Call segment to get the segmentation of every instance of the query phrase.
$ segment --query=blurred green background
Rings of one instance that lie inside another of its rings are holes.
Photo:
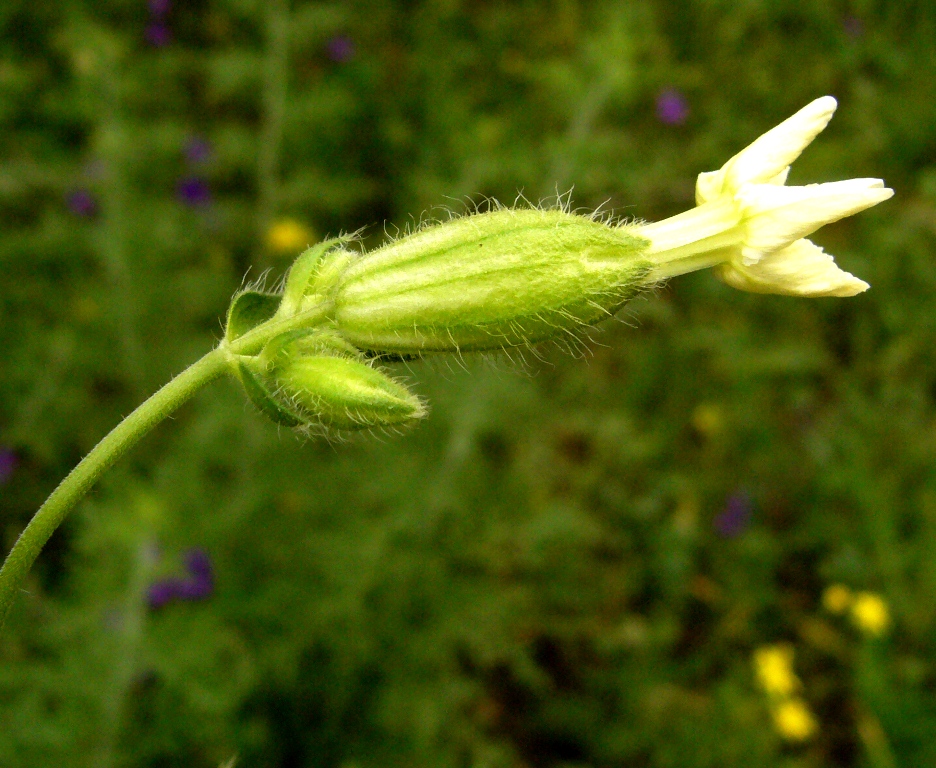
[[[277,279],[306,242],[362,227],[369,247],[424,216],[463,210],[486,197],[539,200],[572,190],[573,205],[652,221],[691,207],[694,180],[818,95],[837,96],[840,114],[794,167],[791,184],[880,176],[898,193],[890,203],[824,229],[814,238],[873,289],[853,299],[804,300],[737,293],[704,272],[676,280],[605,325],[582,360],[548,345],[527,359],[426,360],[398,369],[434,407],[416,430],[335,443],[302,441],[262,419],[229,380],[203,391],[112,470],[45,549],[0,641],[0,764],[5,768],[214,767],[238,754],[238,765],[262,768],[546,768],[936,765],[936,291],[936,5],[926,0],[345,1],[269,0],[4,0],[0,6],[0,526],[4,552],[54,485],[125,413],[218,341],[227,302],[245,277]]]

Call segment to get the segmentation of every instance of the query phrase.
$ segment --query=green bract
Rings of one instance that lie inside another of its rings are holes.
[[[649,243],[624,226],[610,226],[595,219],[558,210],[515,210],[503,209],[433,225],[377,249],[352,262],[339,277],[332,297],[335,326],[343,337],[360,349],[383,353],[410,354],[497,349],[531,343],[576,332],[613,314],[636,291],[652,264],[641,255]]]

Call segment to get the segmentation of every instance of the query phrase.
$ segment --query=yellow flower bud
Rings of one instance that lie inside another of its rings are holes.
[[[860,592],[855,595],[851,608],[851,617],[856,626],[865,634],[874,637],[881,637],[888,631],[891,621],[889,607],[880,595],[870,592]]]
[[[834,584],[826,588],[822,596],[822,603],[826,610],[834,614],[841,614],[845,612],[852,603],[852,594],[849,588],[840,584]]]
[[[791,698],[780,702],[772,708],[772,714],[776,730],[786,740],[800,742],[809,739],[818,731],[818,724],[805,702],[798,698]]]
[[[275,222],[269,229],[267,233],[267,246],[276,253],[293,253],[307,246],[314,238],[313,233],[306,227],[294,219],[286,218]]]
[[[777,644],[758,648],[754,654],[754,667],[759,682],[766,693],[774,697],[788,697],[801,689],[801,683],[793,670],[794,648],[788,644]]]

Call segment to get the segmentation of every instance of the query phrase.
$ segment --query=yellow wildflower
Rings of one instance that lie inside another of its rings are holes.
[[[791,698],[783,701],[773,708],[772,712],[775,728],[782,737],[791,741],[805,741],[815,734],[818,729],[818,724],[805,702],[798,698]]]
[[[834,584],[826,588],[822,596],[822,603],[825,609],[831,613],[836,614],[842,614],[851,606],[853,598],[851,590],[846,586],[839,584]]]
[[[890,625],[890,612],[887,604],[879,594],[868,592],[861,592],[856,594],[851,608],[851,617],[856,626],[868,636],[879,637],[886,633]]]
[[[273,251],[279,253],[286,253],[304,249],[314,238],[313,233],[301,223],[293,219],[287,218],[278,221],[271,226],[267,233],[267,245]]]
[[[758,648],[754,654],[754,667],[759,682],[766,693],[772,697],[782,698],[790,696],[801,688],[801,683],[792,668],[794,655],[794,648],[788,644],[777,644]]]
[[[692,414],[692,424],[699,433],[707,437],[711,437],[721,432],[724,425],[724,419],[722,409],[718,404],[712,403],[700,403],[694,410]]]

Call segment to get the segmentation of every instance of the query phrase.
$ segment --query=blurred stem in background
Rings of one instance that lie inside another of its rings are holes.
[[[138,400],[145,393],[145,367],[138,330],[138,306],[133,277],[134,270],[128,266],[128,202],[129,190],[127,176],[128,129],[123,107],[122,58],[120,51],[112,49],[106,52],[106,60],[100,68],[101,78],[98,84],[98,114],[103,115],[98,128],[98,148],[104,164],[107,181],[102,190],[102,205],[103,217],[98,233],[96,244],[110,282],[113,286],[117,332],[122,351],[123,365],[134,400]]]
[[[98,443],[53,492],[38,511],[18,539],[0,570],[0,629],[26,575],[42,548],[70,511],[86,494],[103,473],[155,426],[168,416],[203,386],[221,375],[227,363],[223,350],[215,349],[180,374],[143,403]]]
[[[279,178],[288,81],[289,37],[289,0],[269,0],[266,6],[265,30],[266,40],[264,83],[262,97],[262,121],[259,138],[257,171],[258,185],[257,218],[259,240],[265,247],[267,234],[277,212],[279,201]]]
[[[107,182],[102,187],[102,219],[95,234],[95,246],[112,287],[113,318],[121,352],[122,366],[133,402],[139,402],[146,393],[146,365],[139,334],[140,297],[137,293],[134,275],[140,272],[140,264],[130,264],[130,186],[128,176],[128,162],[133,128],[128,122],[125,103],[124,53],[120,42],[108,31],[104,38],[116,44],[107,46],[96,89],[97,114],[100,118],[95,130],[97,149]],[[116,628],[117,642],[111,661],[110,678],[102,687],[100,719],[99,764],[102,768],[111,768],[116,764],[119,740],[125,718],[128,693],[136,674],[139,646],[144,629],[146,588],[152,566],[147,554],[152,548],[151,536],[137,523],[127,531],[131,541],[116,540],[111,543],[115,551],[130,548],[133,566],[124,590],[124,598]]]
[[[131,567],[117,621],[117,643],[112,660],[111,676],[108,685],[104,686],[101,717],[99,768],[111,768],[118,764],[118,746],[128,702],[128,695],[136,677],[139,664],[140,649],[144,636],[148,605],[147,591],[152,579],[156,558],[156,545],[152,529],[153,523],[144,506],[153,506],[137,499],[134,505],[134,520],[128,527],[129,541],[121,542],[124,548],[130,548]]]

